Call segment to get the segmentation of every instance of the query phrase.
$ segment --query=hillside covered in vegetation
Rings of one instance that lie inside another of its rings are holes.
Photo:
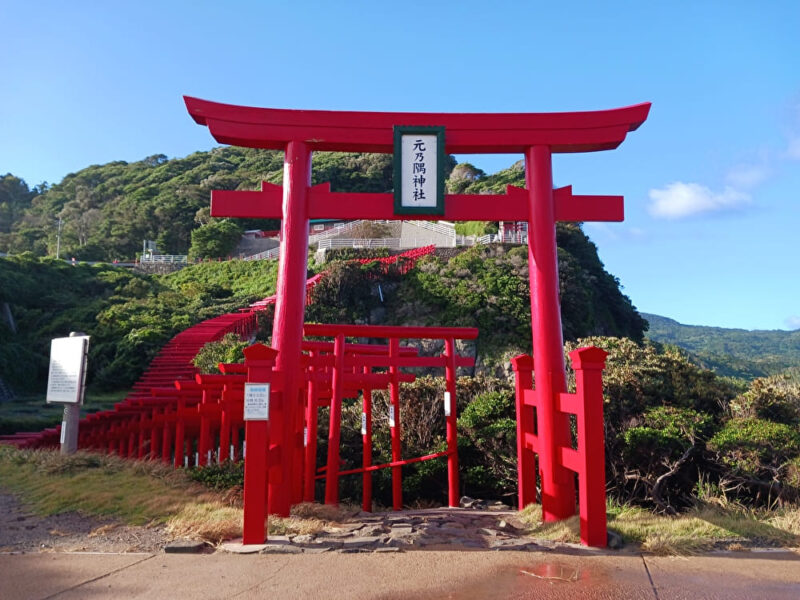
[[[105,265],[69,264],[53,259],[58,219],[63,219],[62,255],[106,259],[132,257],[144,239],[158,239],[160,250],[205,256],[246,227],[272,227],[276,224],[209,218],[208,197],[210,189],[251,189],[262,180],[280,181],[283,163],[281,153],[221,147],[174,161],[158,155],[133,164],[119,162],[86,168],[58,184],[30,187],[10,174],[0,178],[0,250],[13,253],[0,261],[0,307],[7,306],[16,327],[0,319],[0,377],[16,390],[41,394],[45,386],[50,339],[78,329],[92,335],[89,384],[104,389],[126,389],[169,337],[201,320],[232,311],[275,291],[275,261],[201,263],[166,276],[147,276]],[[596,248],[577,224],[558,224],[557,233],[561,301],[566,349],[591,343],[610,351],[605,379],[608,488],[617,500],[644,504],[669,513],[702,501],[723,498],[768,506],[775,502],[796,502],[800,493],[800,378],[795,370],[745,382],[717,376],[677,347],[643,339],[648,325],[600,261]],[[327,275],[314,290],[306,315],[308,321],[473,326],[481,331],[474,350],[479,366],[459,383],[459,448],[465,491],[482,497],[513,498],[515,481],[515,418],[513,384],[507,368],[509,356],[530,350],[530,315],[527,253],[523,247],[496,245],[424,258],[408,273],[340,260],[358,253],[332,252],[330,262],[310,270],[327,270]],[[443,442],[440,430],[442,379],[422,375],[404,390],[404,443],[410,456],[436,451]],[[337,155],[315,154],[314,182],[331,181],[335,190],[387,191],[392,188],[390,158],[373,155]],[[502,192],[506,185],[525,183],[521,164],[489,176],[468,164],[454,165],[447,186],[455,192]],[[437,500],[444,494],[441,462],[431,461],[408,468],[409,496]],[[343,411],[343,458],[357,466],[359,403],[350,401]],[[762,345],[740,350],[743,361],[758,352],[764,372],[741,369],[727,374],[770,375],[780,368],[766,339]],[[720,342],[703,347],[699,342],[715,333],[702,331],[691,351],[706,360],[740,347]],[[390,456],[387,436],[377,432],[375,458]],[[385,473],[376,475],[376,496],[389,493]],[[476,233],[493,229],[497,224],[476,222],[462,225]],[[376,416],[388,406],[385,394],[375,390]],[[320,452],[324,454],[324,418]],[[268,342],[268,322],[261,333]],[[411,408],[430,405],[433,411]]]
[[[16,329],[15,333],[6,320],[0,320],[0,377],[17,392],[43,392],[46,386],[51,338],[67,336],[70,331],[82,331],[91,336],[88,383],[101,389],[117,390],[129,387],[159,350],[172,336],[198,322],[231,311],[274,292],[277,268],[275,262],[263,261],[255,262],[233,261],[192,265],[171,275],[147,276],[106,264],[90,265],[82,263],[75,266],[53,259],[42,259],[26,254],[0,259],[0,306],[7,303]]]
[[[259,189],[261,180],[280,184],[283,173],[283,152],[221,146],[207,152],[198,152],[184,158],[170,159],[163,155],[155,155],[133,163],[121,161],[92,166],[67,176],[57,184],[42,183],[31,189],[26,182],[10,174],[0,177],[0,251],[17,254],[28,250],[38,256],[55,256],[59,218],[63,221],[60,255],[85,260],[108,260],[132,258],[141,250],[143,240],[156,240],[160,252],[168,254],[191,254],[197,257],[223,256],[235,245],[242,230],[252,228],[276,229],[278,221],[213,219],[209,215],[210,190]],[[387,192],[392,189],[392,158],[385,155],[320,152],[314,155],[313,183],[330,181],[335,191]],[[213,242],[224,240],[222,246]]]
[[[738,377],[749,379],[777,374],[791,367],[800,367],[800,331],[764,330],[749,330],[715,327],[686,325],[665,317],[645,313],[641,314],[649,323],[648,337],[654,341],[676,345],[692,353],[702,365],[722,375]]]

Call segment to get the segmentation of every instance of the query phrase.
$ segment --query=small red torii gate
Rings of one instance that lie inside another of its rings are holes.
[[[650,103],[603,111],[505,114],[399,113],[290,110],[237,106],[184,97],[188,112],[198,124],[205,125],[219,143],[285,151],[283,186],[263,182],[261,191],[212,191],[212,217],[282,218],[279,272],[272,345],[278,352],[275,366],[282,395],[275,396],[271,408],[270,448],[286,447],[269,486],[269,513],[288,516],[291,501],[288,487],[279,484],[290,480],[293,458],[303,440],[286,440],[302,404],[298,397],[302,385],[301,364],[309,219],[314,218],[360,219],[430,219],[432,214],[395,214],[393,193],[333,193],[328,183],[311,187],[311,158],[313,150],[394,153],[394,126],[444,127],[446,153],[521,153],[525,156],[526,189],[509,186],[505,194],[480,195],[454,194],[444,197],[444,214],[433,217],[454,221],[479,220],[528,220],[533,357],[536,368],[535,406],[537,411],[539,468],[542,479],[542,510],[544,521],[564,519],[575,513],[574,477],[559,457],[570,444],[568,415],[561,410],[566,387],[559,294],[555,225],[556,221],[622,221],[624,214],[622,196],[574,195],[570,186],[553,190],[551,154],[613,150],[648,118]],[[536,474],[520,472],[520,500],[532,501],[530,490]]]

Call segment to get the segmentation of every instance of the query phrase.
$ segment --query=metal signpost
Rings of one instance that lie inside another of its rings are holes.
[[[46,399],[47,403],[64,404],[64,412],[61,428],[61,454],[72,454],[77,450],[78,440],[78,425],[80,417],[80,407],[83,403],[85,388],[87,357],[90,337],[78,332],[72,332],[68,338],[56,338],[51,341],[51,354]]]

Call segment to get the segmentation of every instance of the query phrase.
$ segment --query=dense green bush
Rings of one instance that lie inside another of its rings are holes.
[[[388,273],[384,273],[381,265],[375,261],[364,265],[354,262],[333,262],[326,265],[327,274],[311,291],[311,301],[306,308],[306,322],[373,324],[373,311],[383,305],[380,293],[388,293],[389,289],[395,286],[400,277],[395,265],[391,265]]]
[[[665,406],[647,409],[642,416],[643,424],[626,429],[622,435],[623,446],[622,450],[623,456],[628,464],[635,465],[640,469],[657,466],[665,460],[672,461],[677,460],[698,439],[705,440],[713,430],[713,419],[710,415],[698,412],[692,409]]]
[[[604,410],[606,441],[607,487],[613,496],[624,502],[635,502],[650,505],[655,501],[665,511],[691,503],[699,471],[707,468],[701,464],[703,444],[714,432],[723,418],[728,403],[736,394],[736,388],[727,381],[693,364],[685,353],[674,347],[658,345],[648,341],[638,343],[626,338],[591,337],[568,343],[565,350],[588,345],[600,347],[609,352],[603,377],[605,403]],[[660,477],[668,477],[670,482],[663,482],[656,488]]]
[[[754,379],[747,390],[732,401],[730,407],[733,416],[740,418],[754,418],[767,419],[783,423],[794,424],[800,424],[800,380],[787,373],[782,375]]]
[[[723,462],[732,468],[736,474],[757,478],[763,475],[764,470],[777,469],[790,460],[800,455],[800,434],[795,427],[786,424],[753,418],[740,419],[734,418],[727,422],[723,428],[710,440],[709,447],[719,453]]]
[[[243,487],[244,479],[244,461],[235,462],[226,461],[219,464],[213,464],[193,469],[187,471],[189,478],[205,485],[213,489],[221,490],[238,487]]]
[[[476,396],[466,407],[458,419],[459,435],[459,458],[465,491],[471,496],[496,498],[503,497],[507,500],[515,495],[517,482],[516,459],[516,410],[513,390],[509,387],[501,391],[488,392]]]
[[[188,252],[190,260],[210,258],[229,257],[240,240],[243,228],[231,219],[215,219],[210,222],[191,232],[191,245]]]
[[[612,423],[613,431],[638,417],[650,407],[669,406],[685,408],[720,417],[737,390],[730,382],[695,365],[684,352],[675,347],[659,345],[649,341],[638,343],[626,338],[604,337],[589,337],[566,343],[566,351],[583,346],[596,346],[608,351],[603,381],[606,398],[605,415],[607,422]]]
[[[227,333],[221,340],[207,343],[203,347],[193,359],[193,363],[201,373],[215,374],[219,373],[218,363],[240,363],[244,362],[244,355],[243,350],[249,345],[249,341],[243,340],[235,333]]]

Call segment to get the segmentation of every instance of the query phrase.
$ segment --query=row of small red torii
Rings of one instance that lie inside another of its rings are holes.
[[[447,153],[522,153],[525,157],[526,189],[509,187],[505,195],[446,195],[443,218],[447,220],[528,220],[533,356],[537,374],[535,391],[518,368],[518,423],[535,406],[536,434],[522,426],[519,444],[519,498],[521,507],[535,499],[536,470],[527,452],[538,453],[543,518],[547,521],[564,519],[576,513],[573,468],[580,468],[572,453],[568,410],[581,410],[567,399],[559,295],[555,221],[622,221],[624,200],[618,196],[576,196],[569,187],[552,189],[552,154],[614,149],[647,119],[650,103],[611,110],[563,113],[476,114],[392,113],[288,110],[229,105],[185,97],[187,109],[196,122],[206,126],[219,143],[285,151],[283,186],[263,183],[261,191],[212,191],[211,216],[281,218],[281,240],[276,307],[272,343],[275,350],[277,387],[283,393],[273,399],[269,448],[276,453],[299,442],[285,439],[293,430],[301,385],[304,285],[310,218],[365,219],[396,219],[393,194],[334,193],[328,184],[311,187],[311,157],[314,150],[393,153],[395,125],[445,127]],[[291,503],[290,482],[295,452],[283,450],[269,484],[269,514],[288,515]],[[600,351],[592,351],[591,365],[602,364]],[[592,419],[598,419],[597,411],[583,412]],[[592,545],[605,545],[605,539],[591,540]],[[431,218],[418,214],[398,218]],[[588,479],[585,464],[580,479]],[[605,532],[605,511],[601,515]]]
[[[294,459],[303,468],[295,470],[289,484],[292,503],[315,500],[315,481],[325,479],[325,503],[338,504],[339,477],[362,473],[362,509],[372,511],[372,473],[384,468],[392,469],[392,503],[395,510],[403,508],[401,466],[446,456],[448,463],[448,502],[458,503],[459,491],[456,419],[456,368],[474,366],[474,359],[456,355],[456,339],[476,339],[478,332],[475,328],[442,328],[307,324],[304,328],[305,336],[333,338],[333,341],[304,340],[302,362],[305,392],[299,402],[297,419],[290,434],[295,439],[303,439],[302,450]],[[268,453],[269,421],[244,421],[244,390],[246,382],[271,383],[278,398],[282,390],[273,370],[277,351],[260,343],[245,348],[245,364],[219,364],[220,374],[200,374],[171,381],[167,375],[163,386],[154,386],[159,374],[152,373],[148,390],[113,409],[90,415],[82,422],[79,440],[80,448],[112,453],[127,458],[159,460],[176,467],[208,465],[213,461],[239,460],[245,454],[245,515],[244,538],[247,543],[259,543],[265,539],[266,486],[270,469],[290,447]],[[448,402],[445,409],[447,449],[420,457],[402,458],[400,384],[413,382],[416,376],[401,369],[420,368],[444,368]],[[343,399],[362,397],[362,467],[341,471],[340,436]],[[377,465],[372,464],[372,390],[389,388],[389,425],[391,440],[391,462]],[[329,406],[327,465],[317,470],[318,412]],[[439,356],[419,356],[416,348],[400,345],[400,339],[439,339],[445,351]],[[236,332],[249,337],[255,330],[255,320],[247,317],[240,322]],[[345,343],[345,337],[389,340],[388,345]],[[180,358],[181,347],[167,347],[163,353],[169,361]],[[245,427],[244,446],[239,432]]]
[[[447,459],[449,505],[457,505],[459,496],[456,369],[474,365],[474,358],[457,355],[456,340],[474,340],[478,332],[473,328],[443,328],[308,324],[304,328],[305,336],[333,338],[333,341],[304,340],[303,345],[304,396],[292,435],[304,439],[302,454],[295,461],[304,467],[295,471],[290,483],[292,503],[315,501],[315,481],[325,479],[324,503],[338,505],[339,477],[362,474],[362,510],[372,511],[372,474],[379,469],[391,468],[393,509],[402,509],[402,466],[443,457]],[[260,543],[266,539],[266,493],[270,468],[281,456],[266,451],[270,428],[268,421],[244,421],[244,388],[247,381],[273,383],[276,350],[257,343],[245,349],[245,364],[219,364],[221,374],[197,374],[191,379],[178,379],[170,386],[150,387],[147,393],[111,410],[91,415],[82,422],[79,447],[118,455],[126,458],[159,460],[178,467],[240,460],[248,448],[245,469],[244,543]],[[562,463],[580,477],[581,540],[592,546],[605,543],[605,511],[601,375],[604,353],[595,348],[582,348],[571,353],[576,374],[576,394],[560,394],[560,411],[577,416],[577,449],[561,446]],[[443,367],[446,392],[444,407],[447,449],[419,457],[403,458],[401,446],[401,421],[400,384],[415,381],[415,376],[400,369]],[[537,401],[531,390],[531,357],[521,355],[512,361],[517,375],[518,392],[525,400],[518,404],[518,443],[521,474],[534,467],[534,453],[541,452],[535,431],[533,410]],[[341,471],[340,438],[342,401],[362,397],[362,466]],[[373,390],[389,388],[389,425],[391,444],[391,461],[373,465]],[[325,467],[317,468],[318,413],[321,407],[329,407],[328,447]],[[400,339],[440,339],[445,350],[438,356],[418,356],[417,348],[400,345]],[[527,477],[520,499],[521,505],[536,501],[535,480]],[[388,345],[346,343],[345,338],[389,339]],[[236,327],[245,336],[254,332],[255,322],[250,318]],[[167,348],[164,355],[175,358],[178,348]],[[245,427],[244,446],[239,432]]]

